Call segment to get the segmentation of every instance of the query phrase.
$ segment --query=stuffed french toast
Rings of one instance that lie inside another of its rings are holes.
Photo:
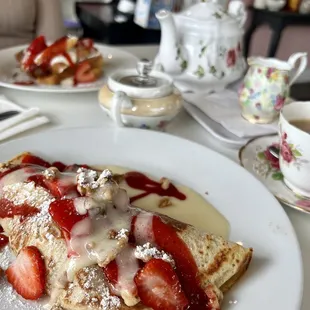
[[[122,176],[114,175],[110,170],[98,171],[84,165],[73,165],[67,166],[59,162],[51,164],[31,153],[24,153],[0,166],[0,224],[3,228],[8,244],[16,259],[5,272],[7,280],[24,299],[39,300],[45,296],[49,296],[49,307],[54,310],[93,309],[141,309],[168,310],[194,309],[219,310],[224,295],[247,270],[252,257],[252,249],[245,248],[238,244],[226,241],[221,237],[203,232],[189,225],[160,214],[146,211],[133,206],[125,190],[120,187],[119,182]],[[163,192],[169,188],[163,188]]]
[[[66,36],[61,38],[50,44],[47,43],[44,36],[39,36],[32,41],[28,47],[15,55],[20,70],[28,76],[27,80],[22,76],[21,81],[17,74],[15,84],[25,84],[64,85],[68,85],[72,86],[85,83],[90,83],[99,79],[103,72],[103,58],[101,54],[95,46],[93,40],[88,38],[78,38],[74,36]]]

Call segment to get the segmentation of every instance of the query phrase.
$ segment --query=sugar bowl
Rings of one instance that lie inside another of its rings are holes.
[[[119,126],[124,126],[159,130],[163,130],[168,123],[179,113],[182,107],[182,97],[179,91],[174,87],[172,78],[166,74],[158,71],[153,70],[153,63],[145,58],[137,62],[136,68],[116,71],[109,76],[107,83],[99,92],[99,98],[100,106],[114,121]]]

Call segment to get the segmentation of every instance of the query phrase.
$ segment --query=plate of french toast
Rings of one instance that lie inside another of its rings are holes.
[[[135,56],[121,50],[103,45],[95,44],[93,40],[89,38],[80,38],[73,36],[65,36],[53,42],[48,42],[44,36],[38,36],[28,45],[4,49],[0,51],[0,86],[31,91],[58,92],[81,92],[98,90],[104,83],[110,73],[119,68],[128,67],[135,65],[137,60]]]
[[[273,309],[300,310],[302,294],[302,266],[300,250],[293,228],[281,206],[262,184],[241,167],[222,156],[200,145],[165,134],[134,129],[107,130],[85,128],[51,131],[0,145],[0,309],[39,310],[47,309],[58,310],[148,310],[249,310]]]

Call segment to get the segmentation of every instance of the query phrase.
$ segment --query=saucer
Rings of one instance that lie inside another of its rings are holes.
[[[279,141],[278,135],[271,135],[269,136],[265,136],[252,139],[240,149],[239,156],[240,164],[247,170],[260,180],[281,203],[303,212],[310,214],[310,199],[296,194],[286,186],[283,180],[283,175],[280,170],[279,165],[279,161],[268,152],[268,147],[272,145],[278,145]]]

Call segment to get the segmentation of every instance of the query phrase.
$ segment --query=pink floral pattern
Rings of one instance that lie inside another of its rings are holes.
[[[304,199],[299,199],[301,200],[297,200],[296,203],[297,206],[301,207],[310,211],[310,200]]]
[[[287,134],[285,133],[283,133],[281,138],[281,142],[280,151],[284,161],[288,162],[286,163],[290,163],[292,162],[294,158],[293,155],[292,150],[289,145],[287,141]]]
[[[276,98],[276,102],[275,103],[274,108],[276,111],[280,111],[284,105],[285,103],[285,97],[284,97],[280,95],[279,94]]]
[[[230,49],[232,50],[229,50],[227,54],[227,58],[226,63],[227,61],[227,66],[230,67],[234,66],[236,63],[236,50],[234,49]]]
[[[272,146],[279,148],[279,143],[273,143],[273,144],[267,147],[264,151],[258,152],[257,157],[258,160],[262,161],[265,165],[267,170],[264,172],[266,178],[270,173],[273,180],[281,180],[283,179],[283,175],[281,171],[280,170],[279,159],[275,157],[270,153],[269,148]]]

